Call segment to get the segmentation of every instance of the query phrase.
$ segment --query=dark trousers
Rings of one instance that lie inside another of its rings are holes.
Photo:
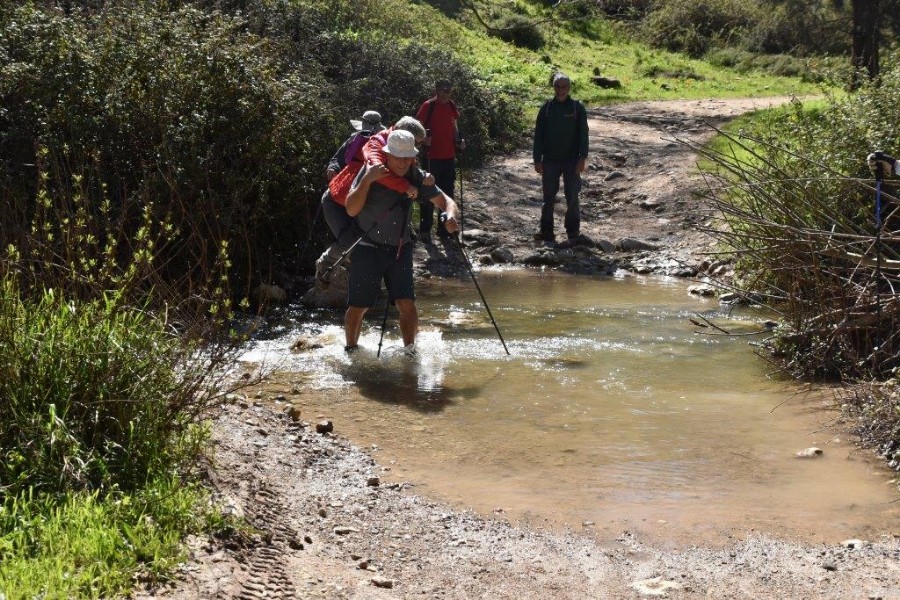
[[[454,158],[446,159],[430,159],[426,158],[423,162],[422,168],[427,172],[431,173],[435,178],[435,183],[444,193],[453,199],[455,192],[455,180],[456,174]],[[434,205],[430,202],[422,202],[420,205],[420,218],[419,229],[420,233],[430,233],[434,222]]]
[[[567,205],[564,224],[567,235],[571,238],[580,234],[580,214],[579,193],[582,185],[581,178],[577,170],[577,158],[570,161],[544,161],[542,179],[543,203],[541,215],[540,230],[542,234],[554,234],[554,208],[555,200],[559,190],[561,175],[564,183],[564,193]]]
[[[342,250],[349,248],[356,240],[360,234],[359,228],[357,227],[353,218],[348,215],[345,207],[339,204],[332,199],[330,192],[326,190],[322,198],[322,211],[325,219],[336,240],[339,247]]]

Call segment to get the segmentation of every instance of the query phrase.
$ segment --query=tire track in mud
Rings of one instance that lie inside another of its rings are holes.
[[[261,543],[243,551],[240,558],[249,568],[246,580],[242,582],[240,591],[237,597],[242,600],[281,599],[298,598],[298,591],[293,581],[285,572],[283,558],[294,549],[302,550],[303,546],[295,529],[283,522],[282,515],[286,514],[287,507],[278,500],[278,495],[267,486],[264,481],[256,482],[255,490],[248,496],[253,500],[245,509],[245,518],[248,524],[262,533]]]

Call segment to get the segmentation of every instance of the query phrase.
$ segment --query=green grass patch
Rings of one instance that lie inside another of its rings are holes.
[[[109,494],[103,499],[97,493],[73,492],[60,496],[23,494],[7,498],[0,506],[0,590],[7,600],[42,598],[57,599],[110,597],[127,593],[139,582],[158,582],[167,578],[183,556],[181,542],[185,535],[221,528],[223,522],[217,512],[209,509],[208,494],[198,486],[186,485],[174,478],[159,478],[135,494]]]

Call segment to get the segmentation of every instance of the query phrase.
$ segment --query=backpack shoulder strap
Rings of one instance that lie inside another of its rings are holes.
[[[426,129],[429,129],[430,122],[434,112],[436,102],[434,98],[432,98],[426,101],[428,105],[425,122],[423,125]]]

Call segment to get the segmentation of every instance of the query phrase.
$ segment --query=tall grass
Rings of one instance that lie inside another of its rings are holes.
[[[139,582],[149,583],[164,580],[183,557],[181,542],[185,535],[218,528],[223,523],[215,512],[207,509],[206,493],[196,486],[187,485],[175,478],[160,478],[151,482],[139,492],[130,495],[71,492],[59,497],[30,493],[6,497],[0,504],[0,595],[10,600],[41,598],[58,599],[111,597],[127,594]]]

